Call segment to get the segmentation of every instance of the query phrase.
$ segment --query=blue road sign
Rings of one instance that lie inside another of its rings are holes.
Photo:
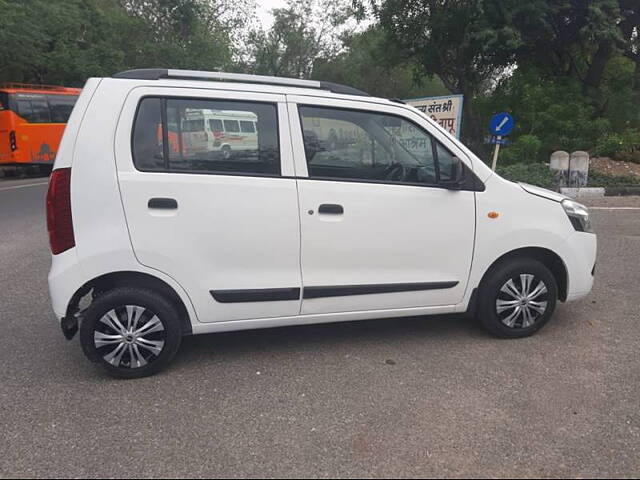
[[[508,113],[500,113],[493,116],[490,123],[490,131],[493,135],[498,136],[504,136],[509,135],[512,131],[514,127],[514,120],[512,116]]]

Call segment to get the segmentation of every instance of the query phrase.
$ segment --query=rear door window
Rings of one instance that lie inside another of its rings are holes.
[[[278,134],[277,105],[269,103],[198,99],[146,97],[141,100],[135,120],[133,135],[133,154],[135,166],[140,170],[193,173],[222,173],[242,175],[280,175],[280,155]],[[240,129],[240,122],[250,123],[254,134],[249,136],[235,135]],[[234,117],[240,120],[228,120],[223,117]],[[211,131],[205,130],[206,121]],[[224,126],[225,133],[220,129]]]

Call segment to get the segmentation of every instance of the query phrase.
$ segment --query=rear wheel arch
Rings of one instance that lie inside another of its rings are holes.
[[[101,294],[120,287],[135,287],[153,291],[160,294],[169,301],[179,314],[183,335],[192,335],[192,326],[189,312],[184,302],[172,286],[157,277],[146,273],[131,271],[121,271],[108,273],[95,278],[84,284],[72,297],[67,308],[66,319],[73,319],[82,311],[86,309],[95,298]],[[84,300],[89,293],[93,293],[88,300]]]
[[[556,281],[558,288],[558,299],[566,302],[568,290],[568,276],[567,269],[561,257],[551,250],[543,247],[525,247],[516,249],[504,254],[495,260],[486,271],[480,282],[479,287],[483,285],[495,270],[509,261],[524,258],[537,260],[550,270]]]

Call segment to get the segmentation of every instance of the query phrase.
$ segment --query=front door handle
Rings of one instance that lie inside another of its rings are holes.
[[[178,204],[176,200],[172,198],[151,198],[148,202],[148,208],[153,209],[178,209]]]
[[[334,204],[323,204],[319,206],[318,211],[319,214],[327,214],[340,215],[344,214],[344,209],[342,205]]]

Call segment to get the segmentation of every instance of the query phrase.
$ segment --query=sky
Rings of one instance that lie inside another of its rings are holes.
[[[267,28],[271,26],[273,18],[270,12],[273,8],[283,8],[286,4],[286,0],[257,0],[257,11],[258,17],[263,26]]]

